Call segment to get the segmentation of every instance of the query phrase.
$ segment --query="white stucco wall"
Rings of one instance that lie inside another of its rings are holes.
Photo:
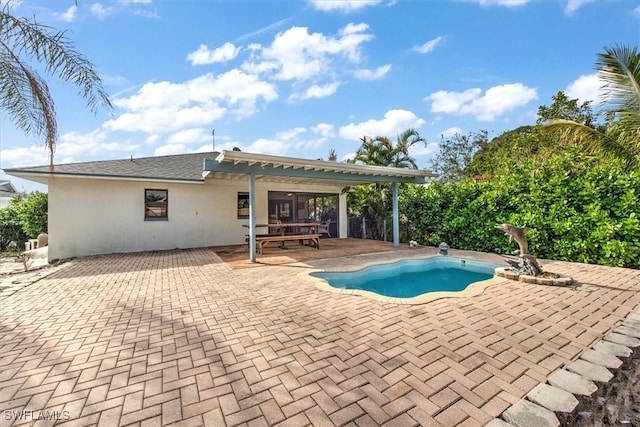
[[[248,230],[241,225],[248,224],[248,219],[237,219],[237,192],[248,192],[248,181],[214,180],[191,184],[178,183],[66,178],[55,177],[49,180],[49,260],[88,255],[168,249],[202,247],[243,243]],[[298,185],[279,183],[256,182],[256,218],[258,223],[268,222],[268,191],[281,191],[331,193],[339,193],[341,188],[330,186]],[[144,221],[144,193],[145,189],[168,189],[168,221]],[[346,198],[341,195],[339,199],[340,237],[347,237]]]

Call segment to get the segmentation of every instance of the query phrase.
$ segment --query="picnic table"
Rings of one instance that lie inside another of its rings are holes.
[[[306,223],[280,223],[258,224],[254,228],[266,228],[278,230],[276,233],[262,234],[256,234],[257,249],[259,254],[262,254],[263,248],[271,242],[280,242],[280,247],[285,248],[285,241],[298,241],[300,245],[304,245],[305,241],[309,240],[309,245],[319,249],[319,244],[320,234],[316,231],[321,224],[305,222]],[[250,226],[246,224],[242,226],[247,228]],[[247,235],[247,242],[250,236]],[[294,231],[287,232],[288,229]],[[306,233],[301,231],[306,229]]]

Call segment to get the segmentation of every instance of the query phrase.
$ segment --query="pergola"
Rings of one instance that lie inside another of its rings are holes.
[[[431,172],[424,170],[406,169],[294,158],[224,150],[214,159],[204,159],[204,177],[232,178],[236,176],[246,176],[249,184],[249,228],[250,262],[256,262],[256,239],[255,184],[256,180],[305,184],[311,183],[341,185],[346,187],[372,183],[392,183],[393,229],[393,245],[399,248],[398,183],[426,184],[428,178],[437,176]]]

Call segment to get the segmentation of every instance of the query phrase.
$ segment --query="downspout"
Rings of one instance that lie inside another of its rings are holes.
[[[251,263],[256,263],[256,233],[255,222],[256,224],[255,216],[255,183],[254,174],[250,173],[249,176],[249,252],[250,256],[249,259]]]
[[[392,195],[393,217],[393,247],[399,247],[399,220],[398,197],[398,183],[393,181],[392,186]]]

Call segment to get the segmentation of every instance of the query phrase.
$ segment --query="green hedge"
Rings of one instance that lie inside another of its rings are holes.
[[[569,155],[552,158],[543,165],[524,161],[503,175],[484,182],[465,181],[454,184],[434,183],[428,186],[409,186],[402,189],[400,201],[402,216],[402,241],[415,240],[432,246],[444,241],[454,248],[503,253],[510,253],[518,246],[494,226],[504,222],[532,228],[527,234],[532,255],[542,258],[636,268],[640,268],[640,175],[636,172],[626,172],[614,165],[598,165]]]
[[[23,242],[29,238],[35,238],[41,233],[47,232],[48,226],[48,194],[36,191],[28,195],[20,194],[13,197],[8,206],[0,210],[0,251],[23,251]]]
[[[28,237],[20,225],[19,214],[19,206],[23,196],[17,196],[12,198],[10,204],[6,207],[0,210],[0,252],[18,252],[24,250],[23,243]]]

